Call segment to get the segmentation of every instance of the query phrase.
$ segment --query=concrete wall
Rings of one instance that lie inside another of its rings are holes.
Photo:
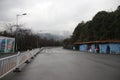
[[[100,52],[101,53],[106,54],[106,49],[108,44],[99,44]]]
[[[112,54],[116,54],[120,53],[120,43],[118,44],[109,44],[110,48],[111,55]]]
[[[99,44],[100,49],[100,53],[106,54],[107,53],[106,50],[108,45],[109,45],[110,49],[110,54],[116,54],[120,53],[120,44],[109,43],[109,44]]]
[[[87,51],[87,45],[85,44],[83,44],[79,46],[79,50],[82,51]]]
[[[99,44],[100,53],[105,54],[107,54],[106,50],[108,45],[110,48],[110,54],[116,54],[120,53],[120,43],[116,44],[117,43],[110,43],[106,44]],[[81,44],[83,45],[79,45],[79,49],[80,51],[84,51],[87,52],[87,44]],[[91,44],[91,52],[94,53],[95,53],[95,44]]]
[[[94,53],[95,53],[95,45],[93,43],[91,46],[91,52]]]

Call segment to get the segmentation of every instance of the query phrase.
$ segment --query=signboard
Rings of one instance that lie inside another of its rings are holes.
[[[14,52],[14,51],[15,47],[14,49],[15,45],[15,38],[4,37],[0,36],[0,53],[10,53]]]

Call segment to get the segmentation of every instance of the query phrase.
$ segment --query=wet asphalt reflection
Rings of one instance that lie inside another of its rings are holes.
[[[83,52],[68,50],[61,48],[51,48],[47,49],[47,48],[40,52],[40,53],[37,57],[36,56],[32,62],[26,65],[22,68],[22,72],[18,73],[14,73],[12,72],[0,80],[120,80],[120,55],[111,55],[93,54]]]

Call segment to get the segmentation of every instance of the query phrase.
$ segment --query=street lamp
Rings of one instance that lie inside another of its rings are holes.
[[[24,14],[17,14],[16,17],[16,30],[19,26],[19,22],[18,24],[19,16],[23,16],[28,14],[26,13],[22,13]],[[17,36],[15,31],[15,41],[16,39],[15,44],[16,42],[15,47],[16,52],[17,50],[17,39],[16,35]]]
[[[18,18],[19,16],[23,16],[28,14],[26,13],[22,13],[24,14],[17,14],[16,17],[16,27],[19,27]]]

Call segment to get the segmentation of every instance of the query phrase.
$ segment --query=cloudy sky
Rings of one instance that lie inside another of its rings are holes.
[[[109,11],[113,11],[118,7],[116,6],[120,5],[120,0],[0,0],[0,25],[4,25],[6,23],[10,23],[15,24],[16,22],[16,15],[19,14],[27,13],[27,15],[21,16],[19,16],[19,23],[21,24],[25,24],[26,27],[34,30],[35,31],[70,31],[72,32],[79,22],[84,21],[86,21],[91,20],[94,15],[99,11],[104,10]]]

